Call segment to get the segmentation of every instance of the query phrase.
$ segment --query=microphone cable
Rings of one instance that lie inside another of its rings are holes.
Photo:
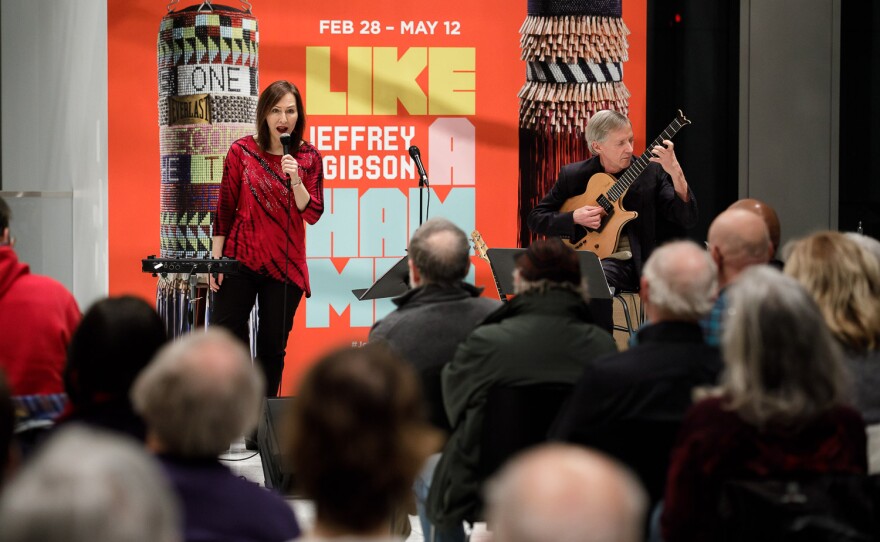
[[[290,231],[290,223],[292,219],[291,199],[292,193],[292,185],[291,178],[287,175],[287,218],[285,228],[285,258],[283,282],[283,292],[282,323],[281,338],[282,348],[286,355],[286,349],[288,336],[286,332],[286,317],[288,293],[288,283],[289,279],[288,274],[289,259]],[[288,144],[284,145],[284,154],[289,154],[289,145],[290,135],[283,134],[281,141],[287,140]],[[279,380],[278,387],[274,392],[276,396],[280,393],[280,387],[281,383]],[[288,135],[284,139],[283,135]]]

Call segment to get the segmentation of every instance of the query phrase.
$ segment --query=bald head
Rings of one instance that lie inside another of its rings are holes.
[[[496,540],[507,542],[540,542],[548,539],[557,542],[635,542],[641,540],[643,523],[647,500],[644,492],[633,476],[612,460],[580,447],[554,444],[538,447],[515,458],[490,482],[487,493],[488,517]]]
[[[707,251],[692,241],[676,241],[664,245],[653,252],[644,266],[640,289],[648,318],[653,323],[670,320],[695,322],[702,318],[711,308],[717,287],[717,268]]]
[[[781,228],[777,213],[773,208],[764,202],[751,198],[736,200],[728,209],[735,209],[746,210],[758,214],[764,220],[773,248],[773,255],[779,249],[781,236]]]
[[[754,265],[767,263],[771,259],[772,247],[767,227],[763,219],[757,213],[740,209],[733,209],[722,212],[712,223],[709,229],[708,238],[710,253],[718,268],[719,286],[724,287],[731,283],[747,268]]]

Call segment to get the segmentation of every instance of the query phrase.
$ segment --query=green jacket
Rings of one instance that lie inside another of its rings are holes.
[[[586,362],[616,350],[616,344],[609,334],[593,324],[588,307],[576,293],[562,289],[552,289],[545,292],[529,292],[518,296],[489,316],[458,348],[454,358],[442,371],[443,398],[448,417],[453,429],[433,477],[427,503],[428,516],[435,525],[449,527],[467,518],[480,517],[482,511],[480,493],[482,481],[477,478],[484,407],[489,390],[496,385],[523,385],[545,383],[575,383],[582,374]]]

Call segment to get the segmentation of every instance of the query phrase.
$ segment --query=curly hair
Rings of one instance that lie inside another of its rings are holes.
[[[304,379],[298,396],[289,414],[287,448],[299,487],[307,497],[315,500],[318,520],[339,527],[361,532],[376,528],[389,519],[392,512],[411,492],[412,484],[424,461],[439,445],[439,436],[428,424],[419,382],[413,369],[381,344],[371,344],[359,349],[347,348],[331,353],[313,366]]]

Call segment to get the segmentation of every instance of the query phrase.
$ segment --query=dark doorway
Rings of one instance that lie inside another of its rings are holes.
[[[658,224],[658,236],[661,240],[686,235],[699,241],[705,240],[709,223],[738,197],[739,56],[739,28],[740,0],[649,0],[647,26],[647,141],[656,137],[681,109],[693,124],[682,129],[675,139],[676,154],[699,205],[700,217],[698,226],[687,233],[666,224]]]

